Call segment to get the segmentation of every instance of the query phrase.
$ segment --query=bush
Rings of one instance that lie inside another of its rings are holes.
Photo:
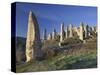
[[[44,49],[50,47],[54,47],[58,46],[59,41],[55,40],[47,40],[43,42],[42,43],[42,49]]]
[[[16,62],[17,64],[22,62],[26,60],[25,51],[26,39],[27,38],[20,37],[16,37]]]
[[[61,41],[61,46],[73,44],[83,43],[82,42],[80,39],[76,38],[67,38],[69,39],[65,39],[62,43]]]
[[[55,48],[46,48],[42,51],[44,51],[44,54],[45,58],[51,58],[57,55],[58,54],[58,50]]]

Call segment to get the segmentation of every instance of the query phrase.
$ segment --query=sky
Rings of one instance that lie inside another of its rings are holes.
[[[70,25],[68,24],[72,24],[74,28],[75,26],[78,27],[82,21],[85,25],[88,24],[90,26],[96,26],[97,24],[97,7],[87,6],[79,6],[67,5],[63,5],[47,4],[31,3],[23,3],[17,2],[16,5],[16,36],[22,37],[26,37],[27,33],[28,25],[28,19],[29,11],[32,11],[35,15],[37,19],[39,26],[41,38],[43,37],[42,34],[43,36],[43,31],[46,27],[47,33],[47,34],[52,32],[54,28],[55,28],[57,32],[60,32],[61,23],[64,23],[64,27],[67,28],[65,27]]]

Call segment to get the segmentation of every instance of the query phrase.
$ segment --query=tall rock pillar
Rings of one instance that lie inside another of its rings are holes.
[[[56,39],[56,30],[54,29],[52,33],[52,39]]]
[[[82,22],[80,25],[80,37],[79,35],[80,40],[83,40],[84,38],[83,34],[85,33],[83,33],[84,29],[83,31],[83,26],[84,26]]]
[[[46,29],[44,29],[43,36],[43,40],[47,40],[47,33]]]
[[[88,25],[86,25],[85,27],[84,25],[85,37],[86,39],[88,36]]]
[[[52,40],[52,35],[53,34],[49,33],[47,39],[48,40]]]
[[[69,27],[69,37],[73,37],[73,33],[72,24],[70,24]]]
[[[32,59],[36,59],[42,57],[41,45],[40,34],[39,26],[37,20],[35,16],[32,12],[32,11],[29,12],[28,23],[28,28],[26,42],[26,62],[28,62],[32,60]]]
[[[68,37],[68,25],[66,28],[66,40]]]
[[[60,38],[60,41],[61,43],[64,39],[64,23],[62,23],[61,26]]]

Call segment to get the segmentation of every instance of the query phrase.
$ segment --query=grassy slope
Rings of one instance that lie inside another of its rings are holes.
[[[90,45],[90,47],[84,47],[86,48],[82,47],[82,48],[78,50],[74,50],[70,53],[59,53],[57,56],[53,57],[50,58],[42,61],[33,61],[29,63],[24,63],[20,65],[17,65],[16,71],[19,72],[27,72],[42,71],[48,71],[59,70],[74,69],[89,68],[96,68],[97,66],[97,57],[96,44],[94,43],[88,43],[90,44],[86,44],[85,46]]]

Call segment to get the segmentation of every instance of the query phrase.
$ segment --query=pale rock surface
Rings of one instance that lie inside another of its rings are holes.
[[[72,24],[70,24],[69,27],[69,37],[73,37],[73,33]]]
[[[83,36],[84,32],[83,34],[84,30],[83,32],[84,28],[83,29],[84,24],[82,22],[80,25],[80,34],[79,39],[83,41],[84,37]]]
[[[41,45],[40,34],[39,26],[37,20],[35,16],[32,12],[32,11],[29,12],[28,25],[27,37],[26,42],[26,62],[28,62],[32,60],[32,59],[36,59],[42,57]]]

